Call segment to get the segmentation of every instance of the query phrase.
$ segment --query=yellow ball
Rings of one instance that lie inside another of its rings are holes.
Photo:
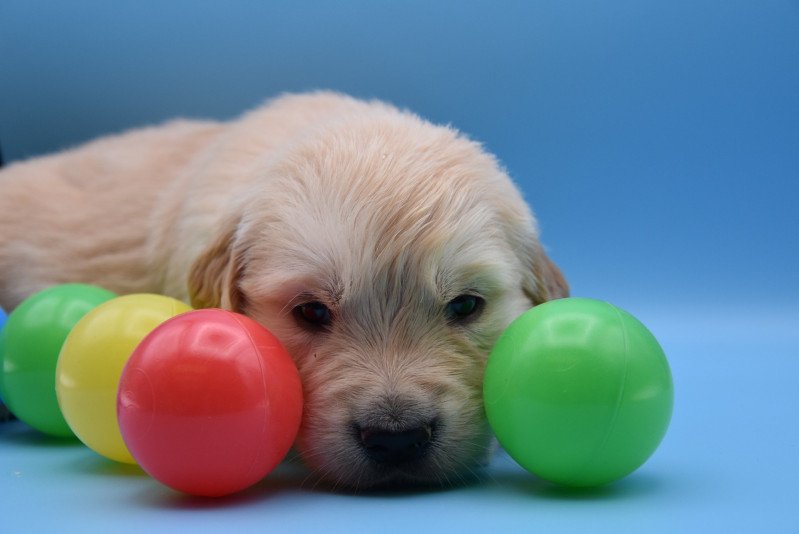
[[[118,386],[123,369],[132,352],[145,336],[167,319],[191,310],[189,306],[173,298],[150,294],[137,294],[115,298],[96,307],[82,318],[69,333],[61,349],[56,370],[56,392],[61,411],[70,428],[81,441],[96,452],[115,461],[136,464],[122,439],[117,420],[116,407]]]

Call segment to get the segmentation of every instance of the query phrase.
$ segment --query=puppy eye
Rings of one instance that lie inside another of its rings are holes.
[[[324,327],[329,325],[331,321],[331,313],[328,307],[317,301],[307,302],[294,307],[294,313],[298,320],[312,327]]]
[[[446,309],[446,313],[450,321],[457,323],[464,323],[477,317],[484,307],[485,303],[484,299],[474,295],[464,294],[455,298],[448,303]]]

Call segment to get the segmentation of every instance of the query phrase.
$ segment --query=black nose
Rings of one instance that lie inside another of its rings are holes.
[[[398,431],[375,427],[356,427],[360,444],[369,458],[378,463],[396,465],[422,458],[427,452],[433,440],[434,424],[425,424],[414,428]]]

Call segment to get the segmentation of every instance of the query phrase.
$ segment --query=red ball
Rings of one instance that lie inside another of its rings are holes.
[[[166,321],[150,333],[133,352],[122,374],[118,393],[117,410],[121,434],[134,459],[151,476],[174,489],[194,495],[221,496],[245,489],[264,478],[285,456],[296,438],[302,415],[302,391],[298,372],[288,353],[271,333],[246,316],[216,309],[191,311]]]

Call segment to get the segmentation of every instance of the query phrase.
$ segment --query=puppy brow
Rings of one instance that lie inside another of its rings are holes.
[[[331,307],[338,306],[341,300],[341,292],[337,291],[331,291],[327,289],[317,290],[319,291],[304,290],[298,293],[288,301],[284,309],[290,309],[302,304],[310,302],[320,302]]]
[[[505,291],[506,286],[500,273],[500,268],[484,264],[475,264],[464,267],[456,272],[440,272],[436,279],[436,289],[441,300],[449,300],[459,295],[468,294],[485,298],[490,298]]]

